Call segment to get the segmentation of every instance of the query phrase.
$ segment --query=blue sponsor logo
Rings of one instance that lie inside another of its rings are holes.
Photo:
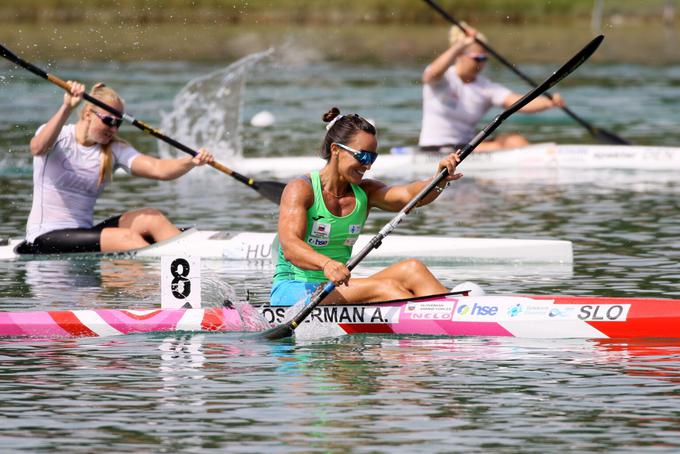
[[[308,244],[315,246],[320,246],[318,247],[327,246],[329,242],[329,240],[327,239],[323,239],[311,237],[310,236],[307,240]]]
[[[514,306],[510,307],[507,312],[508,316],[513,317],[515,317],[519,315],[523,312],[523,308],[521,304],[519,303]]]
[[[549,313],[549,317],[553,318],[555,317],[559,317],[564,315],[560,309],[556,308],[552,308]]]
[[[474,305],[470,306],[466,304],[461,305],[457,310],[457,313],[462,316],[495,316],[498,312],[498,307],[494,305],[490,305],[488,306],[476,303]]]

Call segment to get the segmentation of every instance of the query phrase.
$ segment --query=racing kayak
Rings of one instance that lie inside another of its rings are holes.
[[[510,262],[536,263],[540,262],[561,263],[569,264],[573,262],[572,242],[568,241],[554,240],[497,239],[426,236],[418,235],[408,236],[392,235],[384,240],[382,244],[371,257],[376,259],[416,257],[421,258],[434,258],[450,261]],[[189,229],[175,237],[143,248],[122,253],[110,254],[93,253],[89,254],[35,255],[18,254],[15,248],[23,241],[19,239],[5,240],[4,245],[0,245],[0,259],[32,258],[42,260],[53,258],[63,259],[68,256],[81,257],[85,255],[136,258],[156,258],[166,255],[192,256],[208,259],[237,260],[259,260],[272,261],[272,250],[276,251],[275,239],[276,235],[272,232],[236,232]],[[371,239],[373,235],[360,235],[355,247],[361,248]]]
[[[470,168],[489,169],[517,167],[526,169],[533,168],[556,168],[563,169],[596,170],[676,171],[680,169],[680,147],[642,146],[628,145],[559,144],[548,142],[527,145],[523,147],[486,152],[476,152],[465,161],[466,170]],[[415,156],[426,154],[419,151],[418,147],[394,147],[390,150],[392,155]]]
[[[621,298],[578,296],[523,296],[486,295],[480,296],[442,295],[415,299],[344,306],[317,306],[296,331],[297,337],[337,336],[347,334],[387,334],[443,336],[500,336],[526,338],[680,338],[680,300],[641,298]],[[264,330],[269,323],[281,323],[286,315],[286,308],[263,306],[256,309],[241,303],[238,308],[230,307],[199,309],[120,310],[114,309],[16,312],[0,312],[0,337],[22,337],[45,338],[109,336],[136,333],[188,331],[250,332]]]
[[[467,175],[488,176],[487,171],[502,171],[501,176],[516,177],[529,170],[540,171],[571,170],[576,171],[593,170],[597,171],[616,170],[668,173],[677,172],[680,168],[680,147],[640,146],[626,145],[560,144],[548,142],[527,145],[523,147],[487,152],[475,152],[467,157],[461,170]],[[418,147],[400,146],[391,148],[391,154],[381,154],[366,176],[427,176],[432,174],[436,168],[436,164],[442,157],[441,153],[420,152]],[[282,177],[296,176],[321,167],[326,163],[321,158],[312,156],[299,156],[297,157],[239,158],[238,165],[243,172],[253,174],[261,173],[264,168],[268,173]]]

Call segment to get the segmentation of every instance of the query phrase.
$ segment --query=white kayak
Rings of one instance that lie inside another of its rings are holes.
[[[383,240],[383,244],[371,253],[370,259],[401,258],[413,257],[422,258],[433,258],[448,261],[543,263],[573,263],[572,242],[560,240],[508,239],[490,239],[415,235],[411,236],[399,235],[391,235]],[[174,238],[139,249],[120,254],[109,254],[114,256],[135,257],[158,257],[166,255],[176,255],[193,256],[209,259],[232,260],[257,260],[272,261],[272,252],[277,248],[274,243],[276,236],[274,232],[238,232],[189,229]],[[45,260],[53,257],[63,259],[66,255],[19,255],[13,249],[23,240],[19,239],[9,239],[0,246],[0,260],[5,260],[22,258]],[[374,235],[360,235],[355,247],[357,251],[364,247]],[[87,254],[69,254],[80,257]]]
[[[534,168],[585,169],[655,171],[675,171],[680,170],[680,147],[622,145],[558,144],[549,142],[533,144],[523,147],[486,152],[474,152],[465,161],[466,167],[483,168],[506,168],[511,165],[523,168]],[[423,154],[417,147],[394,147],[389,151],[393,156],[406,155],[415,156]]]
[[[570,170],[574,171],[595,170],[609,170],[673,172],[676,177],[680,168],[680,147],[640,146],[610,145],[537,143],[523,147],[487,152],[473,152],[461,165],[461,171],[470,175],[485,176],[481,171],[502,171],[509,175],[526,170]],[[418,151],[418,147],[393,147],[390,154],[382,153],[367,175],[374,176],[417,175],[427,176],[434,173],[436,164],[441,158],[440,153],[425,153]],[[265,168],[267,173],[284,177],[300,175],[322,167],[325,161],[316,156],[295,156],[289,157],[254,158],[240,159],[233,165],[238,165],[239,171],[245,174],[260,174]]]

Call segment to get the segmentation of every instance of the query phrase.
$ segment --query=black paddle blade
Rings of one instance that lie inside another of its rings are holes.
[[[286,338],[292,337],[294,330],[290,323],[285,323],[260,333],[260,336],[268,340],[278,340]]]
[[[253,184],[253,188],[260,193],[260,195],[269,200],[277,204],[280,204],[281,196],[286,184],[280,182],[274,181],[258,181]]]
[[[18,57],[10,51],[7,48],[0,44],[0,56],[1,56],[15,62],[18,60]]]
[[[524,95],[521,99],[517,101],[501,114],[505,119],[519,110],[533,100],[542,94],[565,78],[575,70],[590,57],[604,40],[604,35],[598,35],[585,46],[567,62],[554,72],[551,76],[538,86],[531,91]]]
[[[590,129],[591,134],[599,141],[606,144],[619,145],[631,145],[631,142],[626,140],[615,134],[611,132],[595,127]]]

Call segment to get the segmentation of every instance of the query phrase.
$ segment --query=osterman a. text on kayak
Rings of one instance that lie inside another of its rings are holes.
[[[115,169],[119,167],[134,175],[159,180],[176,179],[194,168],[214,161],[213,154],[203,149],[196,156],[176,159],[160,159],[142,154],[116,135],[123,120],[87,102],[81,109],[76,124],[66,124],[72,111],[83,101],[85,85],[69,80],[70,88],[64,95],[62,105],[46,124],[40,126],[30,143],[30,150],[33,157],[33,202],[27,225],[26,243],[20,246],[21,252],[32,253],[117,252],[140,248],[175,236],[181,232],[159,211],[152,208],[143,208],[129,211],[94,224],[94,206],[98,197],[109,182]],[[91,90],[90,96],[109,104],[120,112],[124,109],[124,102],[113,89],[98,82]]]
[[[481,74],[489,57],[485,49],[477,40],[486,43],[486,38],[471,27],[466,27],[467,35],[458,26],[452,26],[449,35],[450,46],[425,68],[423,75],[423,109],[422,126],[419,141],[419,148],[424,151],[439,151],[443,149],[458,149],[471,140],[477,132],[477,124],[492,106],[507,108],[523,96],[503,86],[490,80]],[[524,146],[529,143],[527,139],[518,133],[503,133],[490,138],[478,145],[475,151],[479,152]],[[534,113],[557,107],[564,107],[564,99],[556,92],[551,99],[547,97],[538,97],[522,108],[519,112]]]
[[[326,305],[389,300],[444,293],[449,292],[421,262],[415,259],[400,261],[366,278],[353,278],[346,264],[350,257],[354,243],[361,232],[369,212],[372,207],[395,212],[400,210],[422,190],[432,179],[390,186],[380,181],[364,178],[364,174],[378,158],[376,128],[359,114],[341,115],[337,108],[333,108],[323,116],[327,131],[321,147],[321,155],[327,162],[322,169],[292,180],[286,187],[281,198],[278,228],[279,241],[278,260],[274,274],[271,295],[271,304],[277,306],[289,306],[310,296],[320,284],[332,281],[336,289],[323,301]],[[450,154],[439,161],[436,176],[446,167],[449,175],[422,200],[421,205],[429,204],[437,198],[448,182],[463,177],[455,172],[459,154]]]

